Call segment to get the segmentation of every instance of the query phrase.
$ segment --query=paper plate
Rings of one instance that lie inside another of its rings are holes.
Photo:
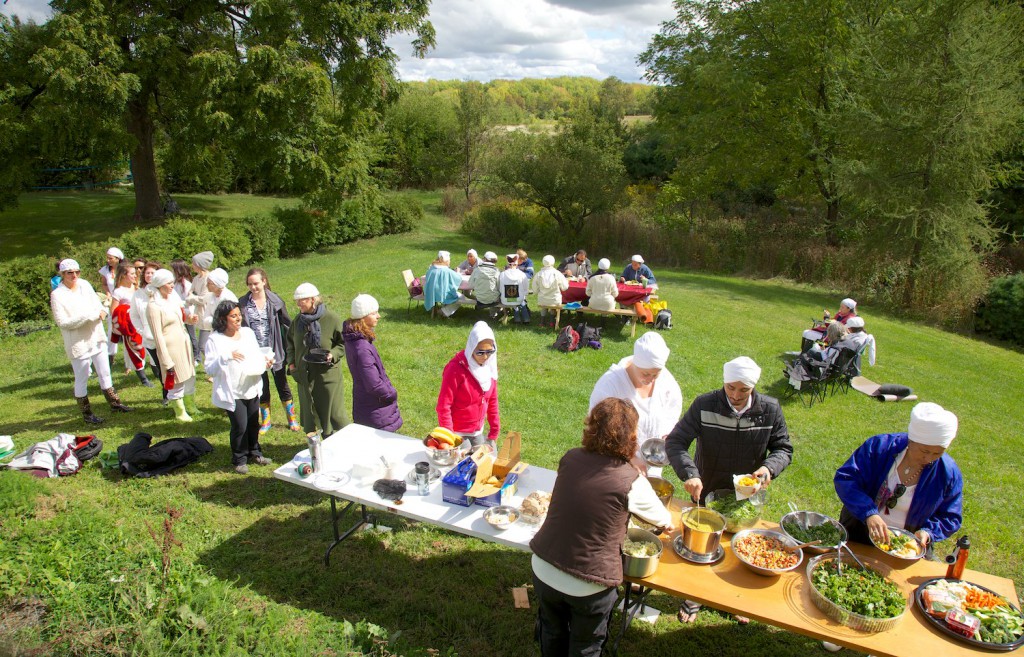
[[[317,488],[323,490],[337,490],[349,483],[352,477],[346,472],[332,471],[334,472],[326,472],[316,475],[312,483]]]

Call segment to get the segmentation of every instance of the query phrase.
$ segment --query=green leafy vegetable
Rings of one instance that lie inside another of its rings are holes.
[[[736,500],[733,493],[720,498],[716,498],[707,502],[707,508],[716,511],[726,518],[727,522],[726,531],[733,532],[746,527],[752,526],[760,516],[760,510],[748,500]]]
[[[976,637],[987,643],[1012,643],[1024,634],[1024,618],[1010,607],[999,607],[989,612],[978,610],[972,612],[982,622]]]
[[[809,542],[817,540],[821,540],[821,546],[837,546],[843,538],[841,530],[831,522],[827,521],[819,525],[813,526],[808,526],[806,530],[801,527],[799,522],[791,520],[783,523],[782,526],[786,533],[799,542]]]
[[[904,611],[906,601],[896,584],[886,579],[874,570],[863,571],[852,566],[845,568],[839,573],[834,560],[820,562],[811,573],[811,581],[816,590],[829,600],[844,609],[869,618],[888,619],[898,616]]]

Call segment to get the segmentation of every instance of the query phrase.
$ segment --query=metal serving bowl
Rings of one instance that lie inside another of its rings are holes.
[[[623,571],[625,576],[640,578],[648,577],[657,570],[663,549],[663,545],[658,537],[650,531],[638,528],[630,528],[627,532],[627,539],[635,541],[641,541],[653,543],[658,546],[657,553],[649,557],[639,557],[623,554]]]
[[[914,556],[901,556],[893,552],[884,549],[875,541],[873,537],[869,537],[874,546],[886,554],[899,562],[901,567],[908,565],[913,562],[921,559],[925,555],[925,550],[918,541],[916,537],[913,533],[902,528],[891,526],[887,526],[890,533],[906,536],[913,540],[915,546],[917,546],[917,554]]]
[[[719,548],[721,537],[725,530],[726,524],[726,519],[716,511],[702,507],[692,507],[681,512],[681,517],[682,543],[685,549],[698,556],[710,556]],[[709,525],[710,529],[699,529],[686,524],[691,519]]]
[[[737,504],[750,505],[756,511],[748,517],[738,519],[734,517],[735,511],[731,514],[723,513],[727,523],[725,532],[732,533],[753,527],[762,517],[763,507],[766,500],[767,493],[766,489],[761,489],[751,497]],[[714,502],[724,500],[735,500],[735,492],[731,489],[719,489],[708,493],[705,499],[705,504],[710,508],[716,510]]]
[[[660,438],[652,438],[645,441],[640,447],[641,455],[649,466],[661,467],[669,465],[669,460],[667,454],[665,440]]]
[[[484,513],[484,517],[487,522],[499,530],[503,530],[507,529],[519,519],[520,515],[519,509],[515,507],[503,505],[488,508]]]
[[[736,533],[731,540],[731,547],[733,552],[742,563],[755,573],[765,576],[776,576],[796,569],[803,560],[803,550],[798,550],[794,553],[798,560],[793,565],[782,568],[771,568],[753,564],[737,550],[737,546],[747,537],[753,535],[758,535],[776,539],[782,543],[791,547],[798,545],[796,541],[782,532],[764,529],[746,529]]]
[[[667,506],[670,502],[674,494],[674,485],[664,478],[653,476],[646,476],[655,492],[661,502]]]
[[[453,465],[460,460],[466,455],[466,447],[469,443],[460,437],[453,447],[446,449],[437,449],[426,444],[429,437],[422,440],[429,461],[435,465],[442,466],[448,466]]]
[[[806,523],[806,527],[815,527],[826,523],[830,523],[839,529],[841,537],[840,543],[831,545],[821,544],[804,548],[809,552],[816,554],[823,554],[829,552],[835,552],[839,545],[847,543],[848,535],[846,528],[836,520],[826,515],[810,511],[794,511],[783,516],[780,521],[780,529],[788,536],[799,543],[805,542],[787,532],[785,526],[787,522]]]

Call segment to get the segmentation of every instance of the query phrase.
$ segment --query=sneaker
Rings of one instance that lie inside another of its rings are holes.
[[[247,464],[242,464],[235,466],[234,471],[238,474],[244,475],[248,474],[249,470]]]
[[[822,641],[822,647],[826,650],[830,652],[836,652],[842,649],[842,647],[834,643],[826,641]]]
[[[256,457],[250,457],[250,462],[256,465],[263,466],[269,465],[273,463],[271,459],[261,455]]]

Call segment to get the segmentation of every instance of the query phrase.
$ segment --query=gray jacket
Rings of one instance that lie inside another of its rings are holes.
[[[285,364],[285,350],[284,341],[291,324],[291,319],[287,312],[285,303],[280,296],[270,290],[264,290],[267,298],[270,333],[270,343],[273,348],[275,361],[272,367],[273,371],[279,371]],[[251,292],[247,292],[238,301],[242,316],[242,326],[249,326],[245,309],[251,298]]]

